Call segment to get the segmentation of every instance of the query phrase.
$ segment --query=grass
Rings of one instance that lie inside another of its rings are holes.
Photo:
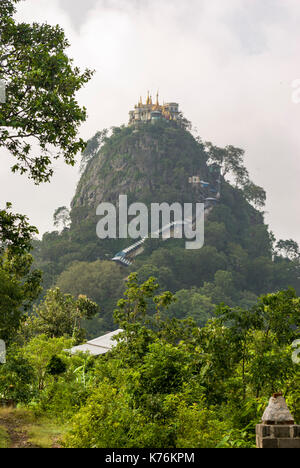
[[[59,448],[62,435],[67,431],[57,423],[48,419],[41,418],[36,421],[31,423],[24,427],[28,435],[28,439],[30,443],[41,448],[52,448],[55,446]]]
[[[56,448],[60,447],[60,440],[67,430],[66,428],[56,421],[44,416],[36,416],[31,410],[20,408],[16,409],[8,408],[0,409],[1,426],[0,427],[0,448],[9,448],[10,442],[9,434],[12,429],[15,434],[14,438],[16,438],[16,434],[20,434],[20,441],[25,439],[27,444],[39,448]]]
[[[10,440],[7,432],[6,429],[0,426],[0,449],[7,448],[9,447]]]

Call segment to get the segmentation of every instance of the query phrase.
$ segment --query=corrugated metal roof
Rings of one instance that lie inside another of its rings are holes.
[[[112,332],[106,334],[93,340],[89,341],[85,344],[73,347],[69,350],[73,355],[77,352],[89,352],[90,354],[95,356],[107,353],[110,350],[115,346],[117,342],[111,338],[117,335],[123,331],[121,328]]]

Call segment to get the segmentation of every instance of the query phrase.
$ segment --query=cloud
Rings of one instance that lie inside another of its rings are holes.
[[[89,119],[82,127],[82,136],[88,138],[100,129],[127,122],[129,111],[141,95],[145,95],[149,88],[154,95],[159,87],[161,99],[176,101],[204,139],[219,145],[231,144],[244,148],[252,179],[266,189],[268,194],[267,221],[278,237],[300,239],[297,216],[299,212],[298,174],[300,169],[298,127],[300,115],[300,105],[293,104],[291,82],[300,77],[298,58],[300,3],[296,0],[200,0],[163,0],[90,0],[86,3],[79,0],[28,0],[19,6],[18,18],[28,21],[59,23],[66,31],[72,45],[69,53],[82,68],[89,67],[97,70],[94,78],[79,94],[80,102],[88,108]],[[42,211],[27,182],[17,179],[22,195],[11,196],[19,207],[26,201],[31,218],[43,231],[51,226],[51,216],[56,207],[69,203],[78,177],[77,172],[58,163],[58,173],[52,184],[41,190],[39,198],[46,208]],[[1,196],[6,200],[8,188],[15,177],[0,169]],[[69,177],[69,183],[65,185],[65,177]]]
[[[75,28],[78,29],[86,20],[86,18],[91,9],[97,4],[97,0],[86,0],[82,1],[66,0],[59,0],[59,5],[67,12],[71,19]]]

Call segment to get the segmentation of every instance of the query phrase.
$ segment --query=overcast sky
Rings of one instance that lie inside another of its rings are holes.
[[[231,144],[245,149],[247,166],[254,182],[264,187],[267,192],[266,220],[278,238],[293,238],[300,243],[300,233],[298,227],[299,213],[300,140],[299,135],[300,105],[293,101],[292,83],[300,77],[299,49],[300,45],[300,0],[52,0],[27,0],[19,4],[17,17],[19,21],[58,23],[64,28],[71,43],[69,54],[81,68],[88,67],[95,69],[96,73],[91,82],[78,94],[78,100],[88,108],[88,119],[81,129],[81,135],[85,138],[92,137],[97,130],[128,122],[128,113],[141,95],[145,96],[149,88],[154,96],[158,88],[163,100],[179,102],[181,109],[205,141],[210,141],[219,146]],[[10,174],[11,159],[1,152],[2,163],[0,167],[0,196],[2,201],[12,201],[15,209],[28,215],[31,221],[42,233],[52,228],[52,215],[56,208],[70,203],[78,181],[78,167],[72,168],[56,162],[56,174],[51,183],[36,188],[27,178]]]

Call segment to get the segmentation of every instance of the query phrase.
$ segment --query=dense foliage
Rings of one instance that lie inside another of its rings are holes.
[[[77,300],[70,294],[63,294],[58,287],[52,290],[48,290],[43,301],[38,306],[33,308],[33,313],[24,317],[24,322],[21,335],[25,336],[27,341],[29,337],[44,333],[53,338],[57,338],[65,336],[71,336],[77,342],[82,342],[86,336],[85,331],[82,325],[82,320],[90,320],[95,316],[98,311],[98,305],[83,295],[79,295]]]
[[[145,125],[140,128],[129,127],[113,128],[110,138],[107,131],[99,132],[91,139],[83,157],[85,170],[79,182],[70,213],[64,206],[57,210],[55,218],[65,228],[44,235],[42,241],[35,241],[35,253],[36,265],[44,272],[44,290],[57,285],[66,293],[87,295],[101,307],[101,314],[87,326],[90,336],[109,331],[113,325],[112,311],[114,302],[124,290],[124,280],[128,275],[128,270],[108,262],[116,253],[130,244],[131,240],[117,239],[98,239],[95,232],[97,223],[96,206],[101,201],[117,201],[119,193],[128,194],[128,201],[150,202],[175,201],[195,202],[210,194],[202,188],[188,183],[189,175],[198,174],[216,188],[216,176],[213,170],[216,161],[221,167],[221,200],[205,221],[205,246],[197,251],[185,251],[183,241],[175,239],[164,242],[152,239],[147,240],[143,254],[138,257],[130,271],[137,271],[140,278],[145,280],[151,276],[157,277],[161,288],[170,290],[179,299],[168,311],[169,316],[178,318],[193,317],[198,325],[204,325],[207,319],[213,316],[215,306],[223,302],[230,306],[250,307],[255,304],[259,295],[292,287],[300,294],[299,269],[299,248],[293,240],[277,241],[264,223],[263,213],[254,207],[262,207],[265,197],[259,187],[253,186],[253,198],[249,194],[249,174],[243,163],[243,151],[232,146],[222,149],[204,143],[183,128],[163,122],[155,125]],[[236,187],[232,186],[225,177],[236,178]]]
[[[17,255],[11,256],[8,250],[0,259],[0,339],[4,340],[7,344],[13,339],[21,324],[24,319],[24,313],[31,307],[32,303],[38,296],[41,290],[40,284],[41,280],[41,271],[31,269],[33,259],[30,254]]]
[[[69,45],[62,29],[58,26],[18,23],[14,19],[15,8],[19,0],[1,0],[0,5],[0,70],[1,88],[4,84],[5,102],[0,104],[0,146],[16,159],[11,171],[25,173],[37,183],[48,181],[53,173],[52,165],[54,160],[61,156],[67,164],[74,165],[76,153],[85,149],[85,142],[77,136],[78,127],[86,118],[86,110],[78,105],[75,99],[76,92],[90,79],[92,73],[88,69],[82,74],[64,52]],[[41,291],[41,271],[32,268],[33,259],[30,253],[32,249],[32,236],[38,232],[36,228],[30,225],[26,216],[13,213],[11,203],[6,203],[0,210],[0,340],[4,340],[7,353],[1,356],[0,373],[0,391],[1,405],[6,402],[28,404],[33,402],[44,388],[48,377],[54,380],[68,368],[59,354],[73,343],[64,337],[52,339],[45,335],[38,335],[28,341],[28,324],[26,314]],[[77,316],[77,324],[81,317],[90,318],[96,310],[97,305],[82,296],[77,301],[69,299],[69,312]],[[75,330],[84,331],[77,326]],[[65,328],[62,333],[69,332]]]
[[[0,4],[0,82],[5,85],[5,102],[0,104],[0,147],[8,151],[16,160],[12,168],[13,172],[25,173],[37,183],[48,181],[53,173],[52,165],[54,160],[61,155],[66,163],[73,165],[78,151],[84,150],[86,143],[77,136],[79,126],[86,118],[86,109],[80,107],[75,99],[76,93],[91,77],[92,72],[88,70],[82,73],[65,53],[69,44],[62,29],[58,26],[18,23],[14,17],[19,0],[2,0]],[[6,203],[4,207],[0,207],[0,338],[8,343],[19,328],[25,311],[29,308],[40,292],[41,272],[32,268],[32,258],[29,254],[32,247],[32,235],[38,232],[36,228],[30,225],[26,216],[13,213],[11,203]]]
[[[300,298],[291,289],[261,297],[255,305],[248,309],[219,306],[215,317],[199,328],[192,319],[181,320],[168,318],[166,312],[177,300],[169,291],[159,293],[159,286],[153,277],[141,284],[136,274],[131,274],[127,282],[127,288],[114,313],[116,325],[124,330],[117,336],[114,350],[96,358],[84,353],[70,354],[66,351],[73,341],[67,337],[54,338],[48,333],[29,338],[25,334],[22,346],[11,345],[7,364],[0,366],[0,394],[26,404],[38,414],[46,414],[63,422],[71,422],[71,429],[62,443],[68,448],[154,447],[159,448],[255,447],[255,424],[259,422],[270,395],[282,390],[296,421],[300,422],[300,367],[292,359],[292,344],[300,335]],[[151,308],[156,312],[150,316]]]
[[[14,20],[15,6],[19,0],[2,0],[0,8],[0,34],[1,38],[0,51],[0,76],[6,86],[6,103],[0,106],[0,146],[8,149],[16,159],[12,171],[27,172],[36,183],[49,180],[53,172],[52,165],[52,158],[62,156],[66,163],[74,165],[74,156],[80,151],[84,150],[85,142],[77,137],[78,127],[86,118],[86,110],[78,105],[75,98],[76,93],[91,77],[92,73],[88,70],[81,73],[78,67],[74,67],[73,61],[65,54],[69,44],[62,29],[58,25],[54,27],[47,24],[33,24],[19,23]],[[35,148],[33,142],[38,143],[39,149]]]

